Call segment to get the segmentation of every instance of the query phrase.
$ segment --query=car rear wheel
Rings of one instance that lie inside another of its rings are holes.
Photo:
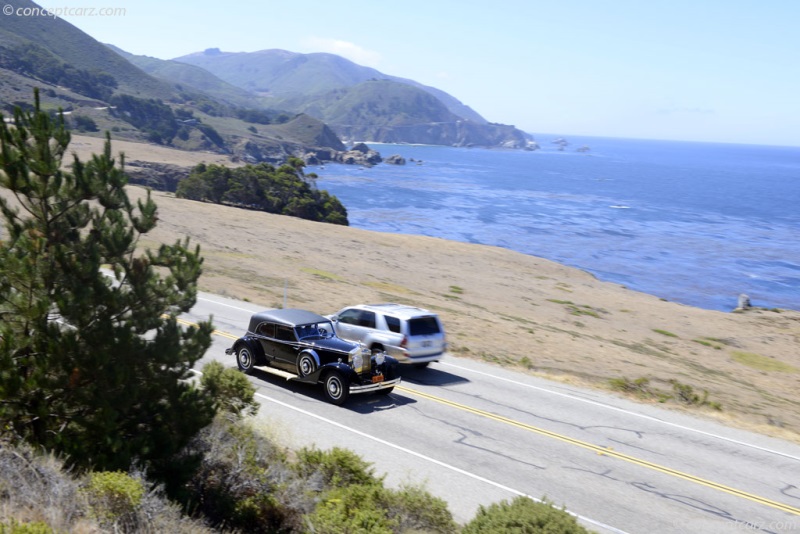
[[[237,365],[239,369],[246,374],[252,374],[254,366],[254,360],[253,355],[249,348],[243,345],[238,348],[237,353]]]
[[[349,396],[349,379],[336,370],[327,375],[324,381],[324,394],[327,401],[338,406],[344,404]]]

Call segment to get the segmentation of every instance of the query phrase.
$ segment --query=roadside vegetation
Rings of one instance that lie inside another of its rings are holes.
[[[210,346],[213,325],[208,321],[183,329],[177,316],[193,307],[203,263],[199,248],[185,240],[144,252],[137,246],[157,224],[159,210],[149,195],[134,205],[125,191],[126,177],[111,155],[110,143],[89,161],[63,165],[70,139],[63,115],[55,118],[41,109],[38,92],[31,110],[15,109],[14,126],[0,121],[0,212],[4,221],[0,250],[0,533],[39,534],[70,532],[181,532],[455,533],[460,531],[445,503],[417,485],[390,489],[369,464],[347,449],[289,451],[257,431],[248,418],[257,412],[253,385],[236,370],[209,363],[198,383],[192,368]],[[469,532],[501,532],[495,525],[518,526],[531,532],[550,530],[573,519],[563,511],[524,498],[486,509],[464,528]]]
[[[642,400],[652,400],[662,403],[673,401],[686,406],[708,407],[717,411],[722,411],[721,403],[709,400],[709,393],[706,389],[699,393],[690,385],[685,384],[673,379],[668,382],[672,387],[671,391],[658,388],[653,386],[650,379],[646,377],[642,377],[635,379],[630,379],[624,377],[609,379],[610,389],[632,395]]]
[[[217,165],[199,164],[191,171],[190,175],[179,183],[176,194],[180,198],[218,203],[335,224],[348,225],[347,212],[337,197],[330,195],[327,191],[317,189],[303,174],[304,163],[299,158],[290,157],[287,163],[277,168],[265,163],[234,168]]]

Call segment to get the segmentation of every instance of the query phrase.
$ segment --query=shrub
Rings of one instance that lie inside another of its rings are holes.
[[[119,522],[125,522],[132,518],[145,493],[143,483],[120,471],[112,472],[93,472],[89,474],[89,481],[84,490],[89,500],[90,506],[95,516],[100,522],[112,524]]]
[[[11,519],[11,521],[6,523],[0,523],[0,534],[53,534],[53,529],[45,523],[41,522],[32,522],[24,523]]]
[[[215,164],[209,165],[200,164],[193,169],[188,177],[180,181],[175,194],[180,198],[219,203],[297,217],[305,219],[343,225],[348,225],[347,211],[337,197],[330,195],[326,190],[318,190],[302,173],[303,162],[296,158],[289,158],[289,163],[277,169],[269,164],[246,165],[234,169]]]
[[[204,367],[201,383],[204,388],[211,396],[217,411],[224,411],[232,413],[238,417],[244,415],[256,415],[260,405],[254,400],[255,388],[247,379],[245,375],[232,368],[225,369],[221,363],[214,361]]]
[[[652,396],[653,394],[649,387],[650,380],[644,376],[634,380],[631,380],[626,377],[620,378],[613,378],[608,381],[612,389],[628,393],[635,394],[639,396],[646,397]]]
[[[520,496],[510,502],[506,501],[493,504],[488,507],[481,507],[475,517],[462,529],[462,534],[506,532],[522,532],[532,534],[542,533],[575,534],[582,534],[590,532],[576,522],[578,521],[563,509],[556,508],[549,501],[537,502],[527,497]]]
[[[71,122],[73,122],[75,129],[81,132],[98,132],[98,127],[95,121],[90,117],[83,115],[75,115],[71,117]]]
[[[313,497],[306,491],[296,491],[291,469],[286,466],[286,457],[284,451],[256,432],[249,425],[218,416],[212,425],[203,430],[183,454],[199,459],[197,468],[191,480],[184,486],[185,494],[179,496],[186,508],[202,515],[214,526],[246,532],[277,532],[290,531],[302,524],[300,517],[314,508]]]
[[[458,530],[445,502],[435,497],[418,487],[408,487],[397,490],[386,489],[382,484],[356,484],[336,487],[328,493],[313,514],[309,515],[307,519],[312,531],[321,534],[335,534],[344,532],[356,534],[387,534],[409,532],[454,533]]]
[[[336,447],[331,450],[325,451],[314,448],[303,448],[298,453],[296,469],[301,476],[308,477],[315,473],[321,474],[325,485],[331,486],[382,484],[383,478],[376,478],[370,463],[364,460],[352,451]]]

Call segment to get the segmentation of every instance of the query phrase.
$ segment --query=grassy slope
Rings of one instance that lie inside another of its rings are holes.
[[[103,71],[113,76],[120,85],[119,90],[137,96],[167,99],[176,93],[175,88],[168,84],[152,77],[82,31],[60,18],[3,16],[0,20],[0,43],[11,44],[19,44],[29,41],[47,49],[64,61],[78,68]],[[29,0],[15,0],[14,8],[34,8],[38,6]]]
[[[205,260],[201,289],[254,302],[266,307],[281,307],[284,290],[288,285],[290,306],[330,313],[350,303],[383,301],[409,303],[438,311],[444,320],[452,353],[591,387],[608,388],[611,379],[648,377],[652,389],[671,393],[673,379],[722,405],[722,412],[707,406],[687,406],[670,400],[663,406],[682,409],[768,434],[800,441],[800,405],[796,393],[800,377],[800,311],[754,311],[741,314],[710,311],[673,303],[598,280],[583,271],[503,249],[416,236],[372,232],[209,204],[180,200],[168,194],[155,193],[159,209],[159,225],[144,245],[154,246],[188,236],[202,247]],[[658,396],[642,397],[643,402],[659,402]],[[132,188],[133,195],[142,195],[141,189]]]

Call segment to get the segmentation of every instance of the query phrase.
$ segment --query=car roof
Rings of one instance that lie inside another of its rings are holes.
[[[251,332],[259,324],[263,322],[272,322],[291,326],[328,321],[330,320],[316,313],[300,309],[288,308],[286,309],[277,309],[267,310],[255,313],[251,316],[250,327]]]
[[[358,308],[384,313],[388,313],[404,319],[408,319],[421,316],[435,316],[436,314],[425,309],[413,306],[394,303],[383,303],[379,304],[367,304],[354,306]]]

